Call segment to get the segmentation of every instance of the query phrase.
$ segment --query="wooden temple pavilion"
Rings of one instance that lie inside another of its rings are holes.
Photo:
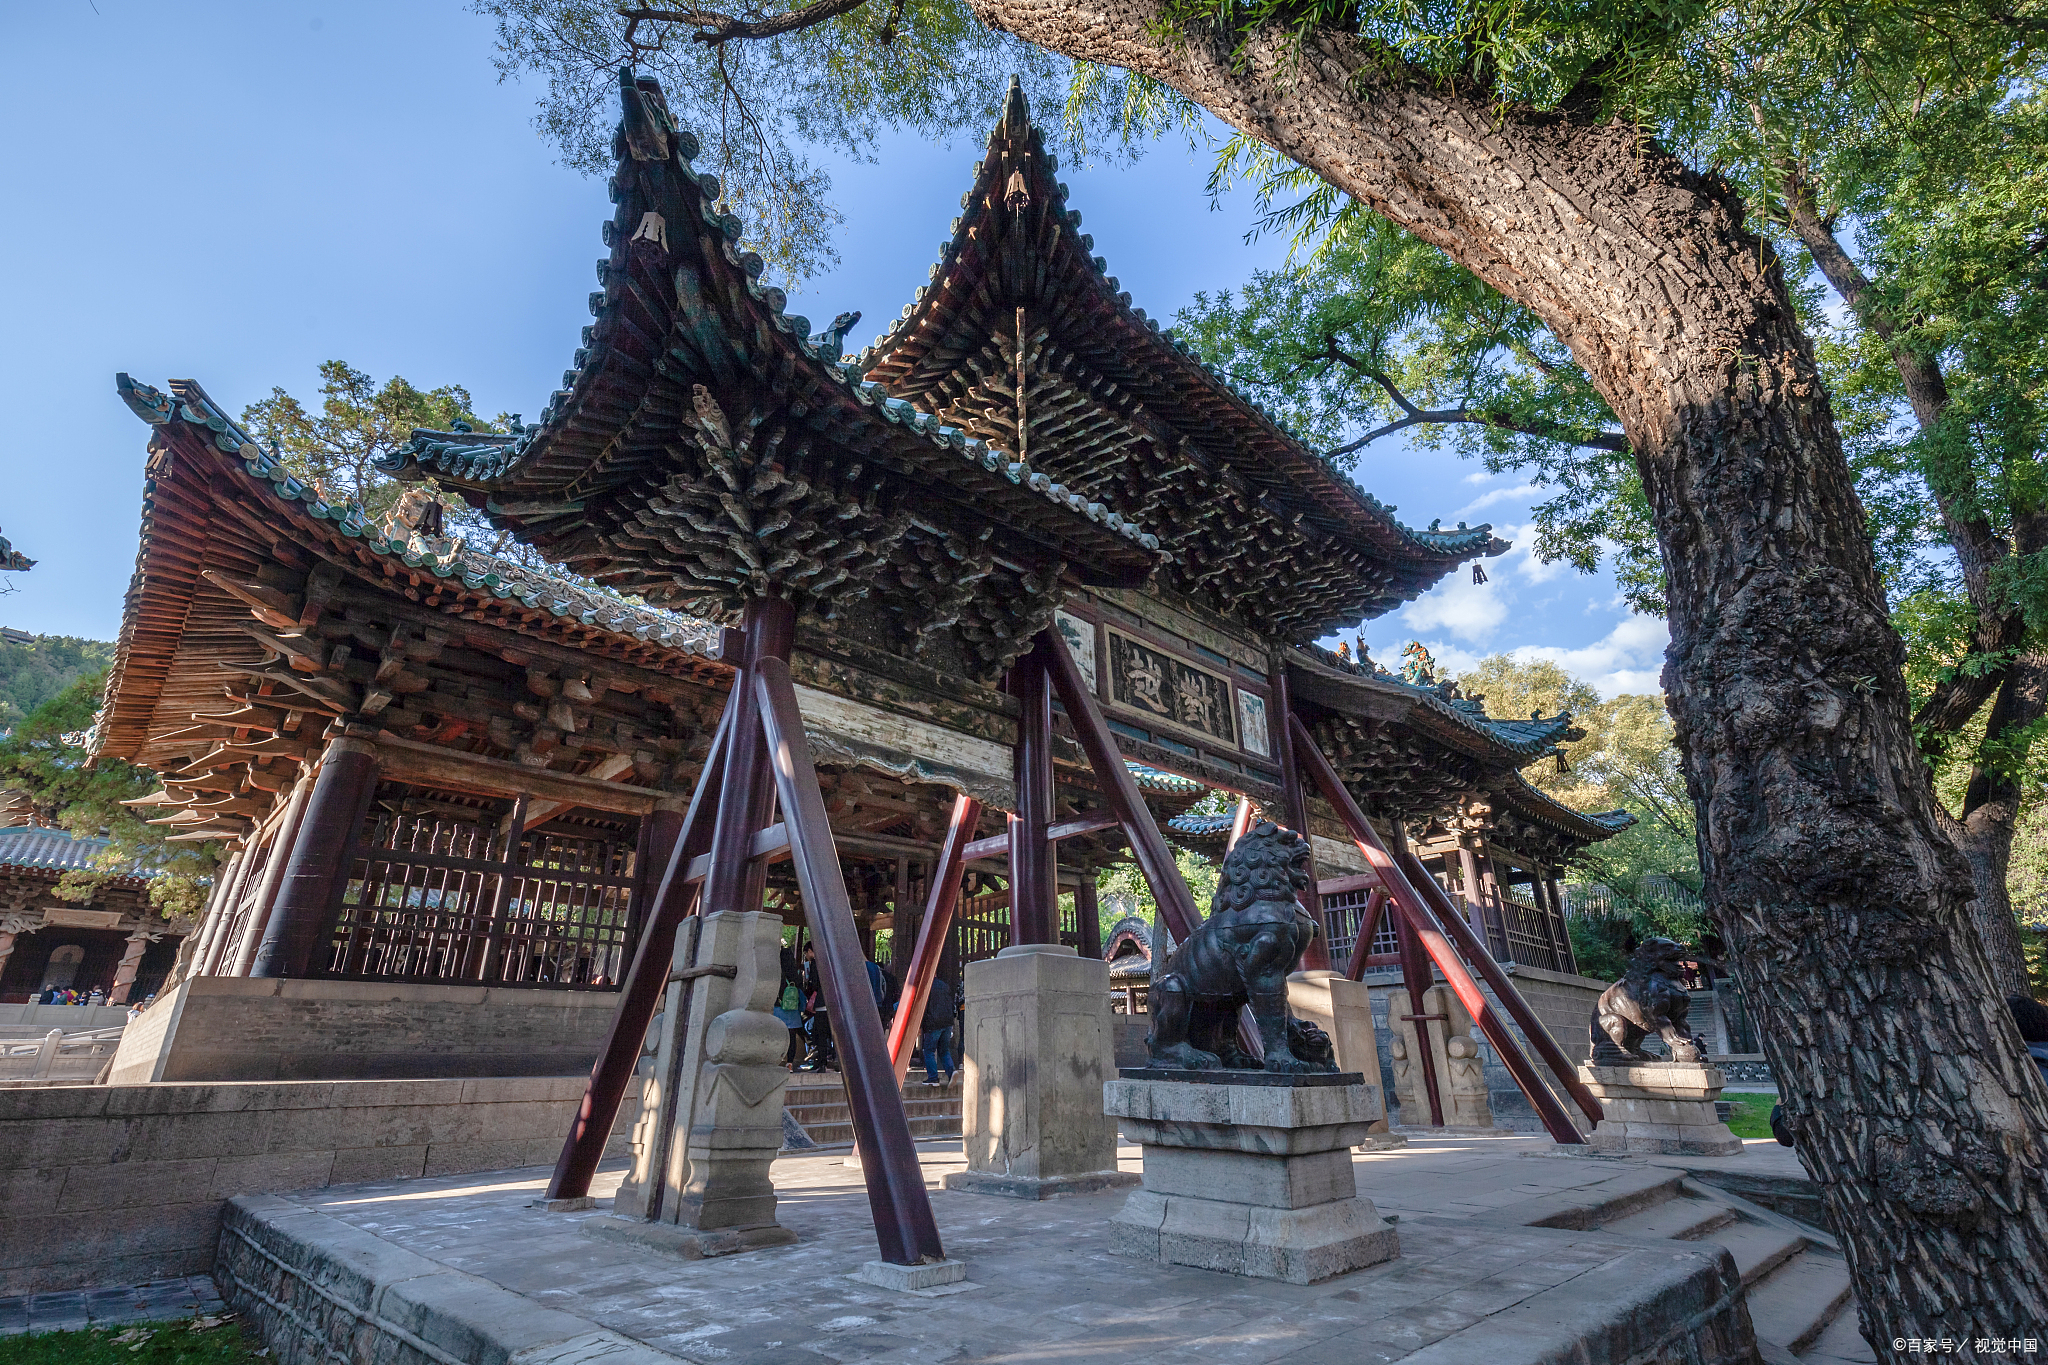
[[[1216,787],[1319,835],[1335,866],[1380,891],[1355,933],[1395,926],[1407,961],[1445,972],[1560,1138],[1577,1133],[1474,981],[1481,973],[1582,1110],[1598,1109],[1400,833],[1403,819],[1450,817],[1504,771],[1542,741],[1471,718],[1463,748],[1441,742],[1459,723],[1327,665],[1316,636],[1409,601],[1463,563],[1507,549],[1486,527],[1413,531],[1132,308],[1091,248],[1015,88],[938,267],[887,335],[856,361],[842,360],[845,318],[818,336],[771,286],[654,82],[626,70],[592,325],[537,423],[508,432],[420,431],[389,472],[451,493],[601,590],[578,592],[434,537],[432,519],[378,523],[295,482],[193,384],[121,389],[152,430],[150,514],[101,745],[160,768],[192,836],[232,834],[244,844],[212,907],[196,970],[620,987],[618,1009],[551,1193],[582,1194],[663,994],[678,924],[693,910],[800,910],[818,949],[885,1260],[941,1256],[895,1084],[903,1031],[961,923],[987,929],[978,948],[1072,938],[1099,955],[1091,866],[1115,855],[1138,863],[1177,936],[1200,920],[1158,825]],[[909,997],[884,1041],[858,964],[886,904]],[[1448,766],[1436,784],[1411,771],[1413,755]]]

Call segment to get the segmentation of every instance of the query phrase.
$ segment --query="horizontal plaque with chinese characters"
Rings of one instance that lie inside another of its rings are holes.
[[[1230,680],[1163,652],[1111,627],[1108,632],[1111,702],[1155,722],[1184,730],[1234,748],[1238,744]]]

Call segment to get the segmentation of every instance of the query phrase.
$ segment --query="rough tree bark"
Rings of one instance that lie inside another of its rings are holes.
[[[2048,529],[2039,513],[2015,516],[2011,539],[1999,532],[1985,513],[1973,472],[1967,468],[1928,481],[1977,619],[1971,650],[1981,656],[2011,656],[1999,667],[1958,674],[1940,684],[1914,717],[1915,731],[1945,739],[1966,727],[1986,701],[1994,699],[1983,742],[1991,749],[2039,719],[2048,700],[2048,657],[2022,650],[2027,632],[2024,614],[1994,588],[1993,571],[2015,548],[2027,555],[2048,544]],[[1982,762],[1974,763],[1961,811],[1953,816],[1937,804],[1937,820],[1967,858],[1975,891],[1969,909],[1999,995],[2030,994],[2023,948],[2011,906],[2007,877],[2022,799],[2019,783],[2007,773]],[[1786,219],[1825,277],[1865,326],[1887,345],[1915,420],[1924,432],[1938,425],[1950,399],[1939,360],[1916,352],[1899,338],[1897,321],[1820,212],[1810,182],[1796,165],[1785,172]]]
[[[1500,109],[1482,92],[1411,78],[1346,34],[1258,29],[1230,39],[1163,40],[1160,0],[970,0],[985,22],[1063,54],[1140,71],[1161,80],[1446,252],[1553,327],[1623,422],[1651,499],[1669,582],[1672,644],[1664,677],[1701,823],[1702,856],[1713,908],[1763,1028],[1799,1147],[1847,1253],[1869,1338],[2011,1335],[2013,1324],[2048,1322],[2048,1092],[2021,1048],[1964,914],[1971,893],[1963,861],[1943,834],[1909,726],[1901,657],[1827,399],[1770,247],[1745,229],[1733,190],[1690,171],[1636,127],[1573,113]]]

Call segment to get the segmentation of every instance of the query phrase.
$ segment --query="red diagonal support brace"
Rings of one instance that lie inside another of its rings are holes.
[[[1596,1124],[1604,1117],[1603,1107],[1579,1079],[1575,1068],[1520,994],[1437,883],[1423,869],[1411,851],[1400,858],[1411,884],[1417,884],[1431,904],[1448,937],[1491,984],[1546,1065],[1558,1076],[1575,1104]]]
[[[1369,894],[1345,972],[1348,979],[1355,981],[1362,980],[1373,939],[1377,933],[1379,922],[1387,903],[1387,897],[1383,888],[1374,888]]]
[[[927,904],[909,966],[904,975],[902,994],[887,1042],[893,1072],[900,1072],[904,1047],[910,1037],[915,1037],[958,905],[967,845],[973,840],[980,818],[983,803],[971,797],[957,794],[949,827],[937,865],[932,872]]]
[[[1034,663],[1046,670],[1075,730],[1111,813],[1117,817],[1170,932],[1183,943],[1199,928],[1203,918],[1171,852],[1127,768],[1093,694],[1089,690],[1063,640],[1049,629],[1038,636],[1031,655],[1019,665]],[[1252,1057],[1263,1057],[1262,1040],[1247,1008],[1240,1011],[1239,1028],[1240,1046]]]
[[[652,1017],[664,994],[678,926],[690,911],[697,889],[685,880],[690,860],[710,847],[713,820],[729,747],[735,709],[729,698],[657,890],[619,996],[620,1000],[549,1185],[546,1199],[585,1197],[642,1052]]]
[[[883,1260],[901,1265],[937,1262],[944,1255],[896,1078],[887,1051],[841,869],[787,662],[772,656],[761,661],[752,682],[806,916],[817,948],[821,981],[839,1048],[848,1105]]]
[[[1298,717],[1290,717],[1290,732],[1297,758],[1325,799],[1334,807],[1360,851],[1388,889],[1396,910],[1414,927],[1430,957],[1509,1070],[1555,1140],[1561,1144],[1581,1144],[1585,1140],[1522,1051],[1504,1022],[1492,1008],[1439,923],[1438,911],[1394,859],[1325,758]],[[1521,1025],[1533,1041],[1548,1036],[1511,983],[1482,949],[1474,964],[1520,1023],[1525,1011],[1529,1022]],[[1599,1105],[1582,1086],[1561,1053],[1545,1058],[1575,1101],[1597,1120]],[[1441,890],[1426,876],[1420,880],[1441,897]]]

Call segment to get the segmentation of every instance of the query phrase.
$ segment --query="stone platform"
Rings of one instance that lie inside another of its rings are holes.
[[[537,1207],[546,1169],[381,1183],[235,1201],[218,1265],[226,1298],[261,1328],[279,1365],[313,1365],[329,1352],[402,1365],[454,1359],[652,1365],[678,1358],[708,1365],[1028,1365],[1187,1365],[1191,1362],[1452,1365],[1681,1358],[1709,1365],[1753,1365],[1756,1352],[1728,1261],[1711,1247],[1449,1218],[1404,1219],[1398,1259],[1306,1287],[1113,1256],[1108,1222],[1126,1196],[1117,1190],[1023,1203],[932,1189],[933,1208],[949,1254],[968,1264],[968,1280],[905,1293],[856,1278],[875,1246],[860,1175],[823,1156],[775,1163],[782,1222],[800,1237],[796,1245],[691,1263],[582,1235],[580,1224],[603,1216],[619,1170],[601,1173],[593,1211],[551,1214]],[[1520,1162],[1515,1173],[1538,1185],[1608,1176],[1601,1162]],[[929,1185],[965,1165],[957,1146],[920,1149]],[[1120,1165],[1135,1170],[1137,1149],[1122,1148]]]
[[[1132,1193],[1113,1221],[1112,1246],[1120,1255],[1307,1285],[1381,1263],[1399,1254],[1399,1236],[1355,1186],[1351,1148],[1368,1140],[1370,1123],[1383,1117],[1377,1090],[1359,1073],[1283,1075],[1267,1072],[1185,1071],[1127,1069],[1105,1086],[1104,1107],[1143,1148],[1143,1188]]]

